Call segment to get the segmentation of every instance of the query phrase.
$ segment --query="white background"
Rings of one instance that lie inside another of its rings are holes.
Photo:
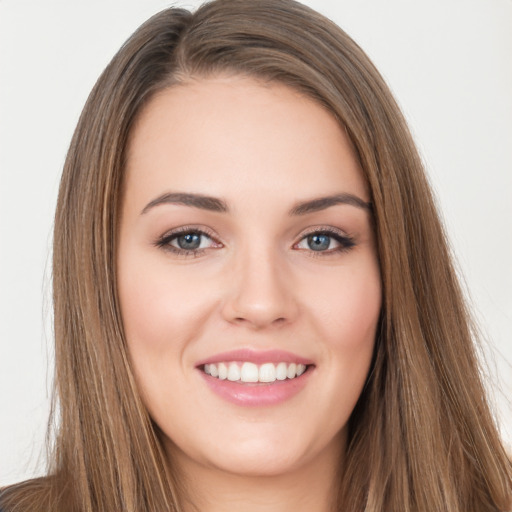
[[[505,438],[509,446],[512,440],[512,409],[505,396],[512,396],[512,0],[310,0],[305,2],[336,21],[366,50],[389,83],[404,110],[426,164],[477,316],[489,346],[490,380],[502,390],[495,393]],[[52,375],[51,360],[52,335],[50,317],[50,253],[52,220],[60,172],[71,135],[82,107],[95,80],[124,40],[149,16],[170,4],[163,0],[0,0],[0,486],[40,473]],[[199,2],[183,1],[177,4],[192,8]]]

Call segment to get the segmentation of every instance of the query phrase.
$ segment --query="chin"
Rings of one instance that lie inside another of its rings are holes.
[[[201,468],[206,471],[211,471],[244,477],[276,477],[296,474],[306,467],[327,462],[329,466],[333,467],[337,466],[345,446],[345,428],[329,439],[310,438],[310,436],[301,436],[301,432],[296,430],[291,436],[289,428],[284,432],[274,430],[269,432],[266,428],[259,429],[258,433],[248,428],[244,439],[235,433],[222,439],[212,437],[187,448],[186,443],[181,444],[181,449],[171,442],[169,456],[185,469],[190,468],[190,464],[197,468]]]
[[[304,457],[299,456],[297,453],[289,454],[281,451],[268,449],[264,452],[238,451],[235,453],[226,453],[224,459],[219,463],[220,461],[210,462],[211,467],[226,473],[237,475],[241,477],[274,477],[293,473],[300,469],[301,464],[305,463]]]

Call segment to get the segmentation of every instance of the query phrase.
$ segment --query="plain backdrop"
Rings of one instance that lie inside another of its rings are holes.
[[[385,77],[403,109],[426,164],[476,316],[485,336],[490,381],[506,443],[512,442],[512,409],[506,396],[512,396],[512,0],[310,0],[305,2],[337,22],[364,48]],[[95,80],[125,39],[149,16],[171,4],[163,0],[0,0],[0,486],[42,473],[44,466],[44,442],[52,377],[51,285],[50,280],[52,219],[61,168],[73,130],[82,107]],[[182,1],[173,4],[193,8],[200,2]]]

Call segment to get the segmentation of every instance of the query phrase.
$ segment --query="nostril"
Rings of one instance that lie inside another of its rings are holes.
[[[238,316],[233,318],[233,322],[239,324],[246,323],[251,324],[258,328],[270,325],[274,325],[274,326],[286,324],[287,320],[285,317],[279,317],[273,320],[269,320],[265,318],[249,318]]]
[[[240,286],[240,290],[235,290],[226,296],[225,301],[222,305],[222,315],[224,319],[233,324],[251,326],[256,329],[273,326],[276,327],[284,325],[296,318],[297,310],[297,305],[293,297],[287,294],[282,289],[279,294],[276,289],[267,289],[264,287],[260,290],[254,283],[250,286]]]

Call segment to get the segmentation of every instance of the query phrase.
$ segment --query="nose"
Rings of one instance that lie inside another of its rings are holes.
[[[253,330],[259,330],[267,327],[283,325],[294,321],[298,313],[298,305],[294,296],[293,283],[277,257],[269,252],[254,253],[238,258],[231,272],[230,282],[226,287],[226,297],[222,309],[222,315],[227,322],[244,325]]]

